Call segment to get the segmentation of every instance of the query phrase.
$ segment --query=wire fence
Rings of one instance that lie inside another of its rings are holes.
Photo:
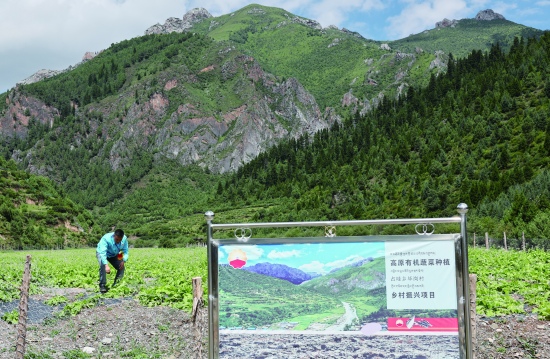
[[[539,249],[550,250],[550,239],[540,238],[530,238],[525,236],[525,232],[522,232],[521,236],[511,236],[504,232],[499,236],[490,235],[486,232],[484,233],[473,233],[469,234],[469,241],[474,248],[479,247],[488,249],[495,248],[509,250],[522,250],[524,251],[532,249]]]

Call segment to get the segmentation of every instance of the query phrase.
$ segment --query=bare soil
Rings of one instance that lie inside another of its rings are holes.
[[[112,304],[104,304],[82,310],[77,316],[48,319],[39,324],[28,324],[26,353],[29,358],[83,358],[83,349],[93,347],[91,358],[169,358],[202,359],[208,356],[207,310],[203,308],[196,324],[192,323],[189,313],[166,307],[144,307],[135,300],[129,299]],[[493,318],[478,317],[474,344],[474,351],[476,359],[533,358],[550,359],[550,321],[539,321],[533,313],[518,315]],[[13,358],[17,333],[16,326],[0,320],[0,358]],[[55,292],[35,298],[42,300],[59,293]],[[392,358],[390,353],[383,358]]]
[[[550,359],[550,321],[544,321],[538,320],[536,314],[529,314],[525,315],[517,315],[494,318],[486,318],[482,317],[477,320],[478,325],[474,345],[476,355],[476,359],[498,359],[521,358],[533,358]]]
[[[91,358],[167,358],[198,359],[207,358],[208,352],[207,308],[202,308],[196,322],[192,322],[190,314],[184,311],[166,307],[144,307],[133,299],[126,299],[113,304],[105,305],[101,304],[89,309],[84,309],[77,315],[68,317],[48,319],[39,324],[31,324],[27,326],[26,357],[43,359],[58,358],[86,358],[84,350],[90,351]],[[0,358],[14,358],[17,335],[17,327],[0,320]]]

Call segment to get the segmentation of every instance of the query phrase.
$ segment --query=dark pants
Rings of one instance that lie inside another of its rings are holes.
[[[125,267],[119,269],[120,264],[124,261],[120,260],[116,257],[108,257],[107,260],[111,265],[112,269],[116,270],[116,274],[115,279],[113,285],[117,283],[117,281],[123,278],[124,274]],[[99,283],[100,287],[105,287],[106,283],[106,275],[105,266],[101,262],[100,254],[96,252],[96,256],[99,263]]]

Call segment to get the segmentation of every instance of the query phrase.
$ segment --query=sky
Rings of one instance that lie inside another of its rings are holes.
[[[359,261],[366,258],[376,258],[385,255],[385,243],[381,242],[361,242],[357,243],[328,243],[264,245],[232,245],[220,246],[220,251],[218,252],[220,264],[227,264],[230,259],[231,253],[235,251],[246,253],[246,267],[257,264],[266,262],[281,264],[296,268],[308,273],[327,274],[333,269],[343,267]],[[245,259],[237,255],[239,259]]]
[[[473,18],[480,10],[492,9],[511,21],[543,30],[550,29],[550,0],[349,0],[144,0],[0,0],[0,93],[7,91],[17,83],[41,69],[61,70],[80,62],[85,52],[102,50],[117,42],[142,35],[147,28],[157,23],[163,24],[168,17],[182,18],[184,13],[196,7],[203,7],[214,16],[226,14],[253,3],[282,8],[297,15],[318,21],[324,26],[334,25],[358,32],[366,38],[377,40],[396,40],[434,27],[436,22],[445,18],[452,19]]]

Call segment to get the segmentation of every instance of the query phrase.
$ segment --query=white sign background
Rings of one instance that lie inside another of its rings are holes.
[[[418,241],[414,242],[385,242],[386,285],[387,303],[387,309],[426,309],[433,310],[448,309],[457,310],[455,247],[453,241]]]

